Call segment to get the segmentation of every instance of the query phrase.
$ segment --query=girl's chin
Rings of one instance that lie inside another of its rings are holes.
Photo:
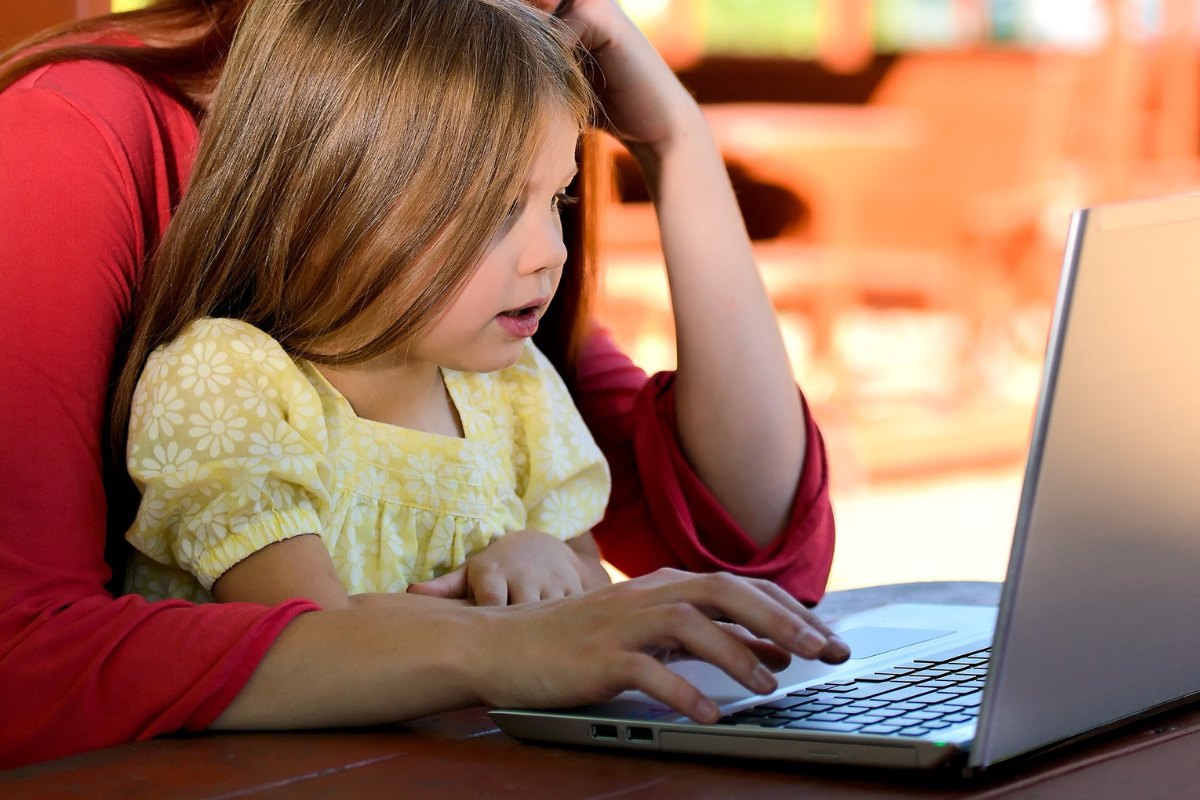
[[[473,352],[460,359],[456,359],[454,364],[443,364],[442,366],[460,372],[483,373],[496,372],[510,367],[516,364],[524,351],[526,339],[519,339],[477,348]]]

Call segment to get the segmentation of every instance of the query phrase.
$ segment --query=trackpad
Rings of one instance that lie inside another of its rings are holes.
[[[836,632],[838,636],[850,646],[852,660],[864,659],[909,646],[950,635],[956,631],[879,627],[859,627]]]

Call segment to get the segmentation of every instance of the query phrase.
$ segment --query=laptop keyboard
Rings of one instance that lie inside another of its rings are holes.
[[[826,732],[915,737],[974,721],[977,716],[986,674],[990,649],[986,648],[939,661],[919,659],[868,675],[812,686],[721,718],[720,724]]]

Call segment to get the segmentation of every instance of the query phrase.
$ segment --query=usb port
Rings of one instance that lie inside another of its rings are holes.
[[[618,731],[616,725],[598,725],[594,724],[591,726],[592,738],[597,739],[603,739],[614,740],[618,739]]]
[[[650,728],[636,727],[627,727],[626,731],[627,739],[633,742],[653,742],[653,732]]]

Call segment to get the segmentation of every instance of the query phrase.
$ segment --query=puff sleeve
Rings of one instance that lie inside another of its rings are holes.
[[[138,551],[159,564],[186,570],[207,590],[229,568],[267,545],[301,534],[321,532],[321,520],[328,510],[326,450],[327,434],[320,399],[308,379],[273,339],[250,325],[238,321],[205,319],[193,323],[179,338],[151,354],[135,392],[127,453],[129,471],[143,493],[138,515],[126,538]]]
[[[518,363],[502,373],[514,413],[517,492],[525,506],[528,526],[567,541],[586,532],[603,518],[611,488],[608,464],[574,404],[563,380],[548,360],[531,342]]]

